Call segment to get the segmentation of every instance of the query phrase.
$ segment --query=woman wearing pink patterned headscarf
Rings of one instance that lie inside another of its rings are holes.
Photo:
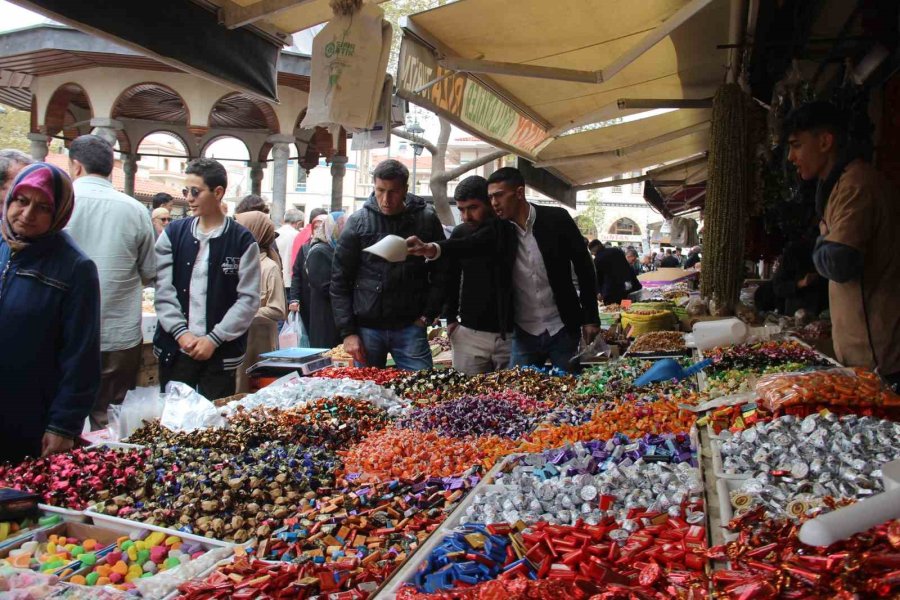
[[[67,174],[49,163],[36,163],[25,168],[18,174],[4,200],[0,228],[0,403],[0,462],[19,461],[26,456],[39,456],[70,449],[79,435],[97,394],[100,378],[100,292],[96,266],[63,230],[72,213],[74,202],[72,183]]]

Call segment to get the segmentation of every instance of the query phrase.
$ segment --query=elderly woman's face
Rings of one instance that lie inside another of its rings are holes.
[[[28,238],[37,238],[47,233],[52,225],[54,210],[53,204],[38,191],[30,188],[24,188],[17,192],[11,201],[7,212],[7,216],[12,231],[18,236]]]

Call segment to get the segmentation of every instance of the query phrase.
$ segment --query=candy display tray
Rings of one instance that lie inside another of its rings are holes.
[[[743,483],[743,480],[731,479],[725,479],[719,478],[716,482],[717,493],[719,504],[720,526],[723,537],[726,542],[734,541],[738,537],[736,533],[731,532],[726,529],[727,525],[734,517],[734,509],[731,502],[730,493],[740,488]]]
[[[373,596],[373,600],[381,600],[394,599],[400,587],[405,583],[411,581],[420,564],[428,557],[433,549],[460,525],[461,518],[466,515],[468,507],[472,505],[477,494],[490,491],[498,487],[494,485],[496,477],[523,454],[510,454],[496,464],[464,498],[439,527],[432,533],[394,574],[386,581],[378,592]]]
[[[188,533],[173,529],[108,515],[93,510],[94,507],[89,507],[84,513],[92,520],[93,524],[105,527],[128,534],[136,529],[147,529],[151,531],[156,531],[179,537],[183,539],[210,545],[216,547],[233,547],[235,543],[206,537]]]

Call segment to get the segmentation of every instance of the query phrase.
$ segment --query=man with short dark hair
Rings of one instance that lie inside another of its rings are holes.
[[[508,269],[498,254],[491,257],[473,256],[449,260],[444,314],[453,351],[453,367],[469,376],[506,368],[510,362],[512,331],[512,294]],[[496,227],[499,223],[490,205],[487,193],[487,180],[479,176],[470,176],[459,183],[453,195],[463,222],[452,231],[449,241],[464,240],[484,228]]]
[[[0,201],[5,201],[6,196],[10,185],[21,170],[25,167],[33,163],[33,160],[25,153],[15,149],[4,149],[0,151]]]
[[[595,257],[594,263],[597,279],[598,298],[605,304],[617,304],[628,298],[630,294],[641,289],[642,285],[638,279],[634,270],[634,265],[637,261],[636,252],[632,249],[623,253],[620,248],[602,248]],[[633,254],[634,261],[628,259]]]
[[[88,257],[94,261],[98,270],[101,294],[101,352],[102,366],[100,390],[90,416],[91,427],[96,430],[106,427],[109,404],[121,404],[129,390],[136,386],[143,342],[141,311],[142,288],[151,285],[156,275],[156,264],[154,252],[155,232],[146,209],[140,202],[114,189],[110,179],[114,164],[114,151],[108,142],[96,135],[84,135],[73,140],[69,148],[69,171],[74,182],[75,208],[66,230]]]
[[[875,368],[891,384],[900,384],[900,284],[900,206],[896,189],[852,148],[847,139],[847,116],[830,103],[814,102],[793,110],[785,119],[784,136],[789,147],[788,159],[796,166],[799,176],[805,180],[818,180],[816,207],[820,220],[820,235],[814,246],[813,259],[817,273],[829,280],[829,294],[834,346],[838,360],[848,366]]]
[[[408,193],[408,169],[396,160],[388,159],[377,165],[373,173],[374,191],[361,210],[354,212],[348,219],[334,254],[330,294],[336,324],[343,338],[344,349],[360,364],[384,368],[388,352],[399,369],[416,370],[433,367],[432,358],[426,335],[426,327],[440,314],[444,295],[444,272],[420,257],[412,257],[403,262],[393,263],[363,250],[390,234],[404,238],[417,236],[428,242],[444,239],[443,227],[435,212],[422,198]]]
[[[172,195],[165,192],[158,192],[152,199],[152,210],[155,210],[159,208],[163,208],[170,212],[171,212],[174,203],[174,199]]]
[[[597,253],[600,249],[604,247],[602,243],[597,239],[593,239],[588,244],[588,248],[591,255],[595,257]]]
[[[194,216],[172,222],[160,236],[156,244],[157,272],[155,305],[159,323],[154,338],[154,353],[158,356],[160,386],[163,391],[170,380],[186,383],[210,400],[234,395],[236,385],[235,369],[244,361],[248,330],[260,304],[260,270],[259,247],[250,231],[222,213],[221,204],[227,185],[227,173],[219,161],[199,157],[186,166],[184,195]]]
[[[499,252],[509,274],[513,298],[515,328],[512,349],[511,366],[542,365],[549,359],[554,366],[566,370],[578,370],[578,365],[574,358],[578,351],[580,336],[590,343],[599,332],[599,317],[596,298],[596,279],[588,251],[573,218],[564,209],[530,204],[525,197],[525,183],[521,172],[514,168],[504,167],[494,172],[488,179],[488,195],[495,213],[505,223],[492,234],[476,236],[462,244],[466,252],[479,253],[483,257]],[[442,256],[444,249],[453,254],[455,245],[449,242],[427,243],[411,237],[406,241],[410,252],[433,260]],[[574,269],[577,281],[577,290],[571,274]]]

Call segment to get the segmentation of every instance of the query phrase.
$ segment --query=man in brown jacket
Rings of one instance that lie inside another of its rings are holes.
[[[900,243],[900,199],[883,175],[862,159],[854,156],[846,142],[846,116],[829,103],[815,102],[800,107],[787,116],[785,128],[790,149],[789,160],[794,163],[802,179],[818,179],[817,208],[821,217],[820,234],[813,252],[813,260],[818,273],[829,280],[829,294],[834,344],[838,360],[847,365],[874,368],[891,384],[900,384]]]

